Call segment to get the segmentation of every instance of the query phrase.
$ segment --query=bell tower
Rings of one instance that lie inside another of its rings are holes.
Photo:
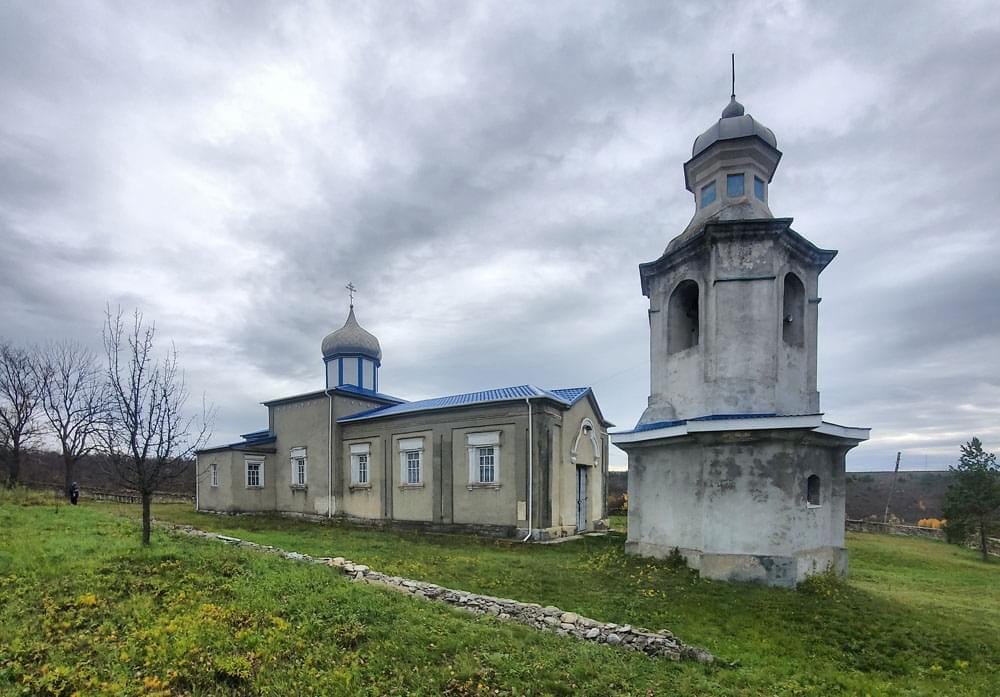
[[[846,572],[847,558],[843,548],[845,453],[868,437],[868,429],[848,428],[823,422],[817,388],[818,275],[837,254],[817,246],[792,229],[792,218],[775,218],[768,203],[770,187],[782,155],[773,132],[751,116],[735,98],[735,89],[719,120],[696,138],[684,171],[686,189],[694,196],[695,212],[684,230],[670,241],[660,258],[639,266],[642,293],[649,299],[650,391],[647,406],[633,432],[615,434],[612,441],[629,454],[629,552],[663,557],[676,547],[707,578],[746,580],[788,586],[827,566]]]
[[[819,397],[816,386],[818,298],[818,276],[837,252],[819,248],[791,229],[791,218],[774,218],[768,204],[769,187],[782,155],[773,132],[749,115],[733,95],[718,121],[695,140],[691,158],[684,165],[686,187],[695,197],[695,213],[683,232],[671,241],[660,259],[639,266],[643,294],[649,299],[651,385],[649,404],[639,424],[712,415],[806,414],[819,412]]]

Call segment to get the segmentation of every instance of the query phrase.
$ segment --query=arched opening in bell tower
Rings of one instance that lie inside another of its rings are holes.
[[[782,334],[785,343],[794,346],[803,346],[805,337],[804,329],[805,309],[805,291],[803,283],[794,273],[787,273],[784,280],[782,321],[783,327]]]
[[[691,280],[685,280],[678,285],[671,295],[668,305],[668,353],[672,354],[696,346],[699,342],[699,291],[698,284]]]

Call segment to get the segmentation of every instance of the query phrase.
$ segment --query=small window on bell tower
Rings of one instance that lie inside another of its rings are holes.
[[[668,330],[667,345],[668,353],[672,354],[698,345],[700,324],[699,309],[699,288],[697,283],[691,280],[685,280],[678,285],[671,295],[668,304]]]
[[[761,178],[754,176],[754,194],[759,200],[764,201],[765,199],[765,189],[764,182]]]
[[[742,174],[731,174],[727,175],[727,196],[731,198],[739,197],[744,195],[744,184],[745,176]]]
[[[701,207],[703,208],[713,203],[716,199],[716,183],[713,181],[701,188]]]

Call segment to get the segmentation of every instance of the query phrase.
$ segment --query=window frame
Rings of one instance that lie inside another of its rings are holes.
[[[499,488],[501,483],[501,454],[500,431],[470,433],[466,435],[468,466],[469,488]],[[492,479],[486,480],[483,476],[485,467],[488,467],[492,474]],[[484,457],[491,458],[490,464],[484,464]]]
[[[400,488],[419,488],[424,486],[425,482],[423,475],[424,471],[423,465],[424,437],[401,438],[397,442],[397,448],[399,453],[400,471]],[[411,481],[411,474],[414,470],[413,463],[415,463],[416,481]]]
[[[726,194],[727,198],[738,198],[746,195],[746,174],[741,172],[742,173],[728,173],[726,176]],[[736,182],[739,181],[739,191],[734,193],[732,184]]]
[[[699,208],[704,208],[715,202],[718,198],[717,186],[715,180],[712,180],[701,187],[699,197]],[[710,193],[710,199],[708,197]]]
[[[244,460],[245,468],[245,488],[250,489],[263,489],[265,482],[265,461],[264,457],[245,456]],[[257,483],[252,484],[250,475],[252,466],[256,466],[257,470]]]
[[[306,488],[308,484],[308,463],[307,448],[303,446],[298,446],[290,449],[289,454],[291,485],[294,488]],[[299,475],[301,468],[301,478]]]
[[[218,464],[216,463],[212,463],[209,465],[210,483],[210,487],[215,488],[219,487]]]
[[[371,445],[368,441],[364,443],[354,443],[349,446],[351,469],[351,488],[371,488]],[[364,458],[364,481],[361,477],[361,468],[362,458]]]

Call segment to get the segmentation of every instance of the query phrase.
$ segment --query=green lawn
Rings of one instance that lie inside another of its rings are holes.
[[[276,694],[386,694],[678,694],[682,695],[997,694],[995,673],[1000,666],[1000,564],[980,564],[973,552],[935,542],[868,535],[851,536],[852,579],[846,584],[823,580],[797,592],[709,582],[667,564],[625,557],[622,534],[546,546],[369,530],[267,517],[227,517],[197,514],[183,506],[155,506],[154,516],[319,556],[345,556],[379,570],[469,590],[559,606],[597,619],[672,630],[686,642],[708,648],[719,658],[718,664],[673,663],[469,616],[381,589],[349,583],[330,570],[156,531],[151,549],[140,549],[135,507],[18,505],[8,498],[0,503],[0,694],[59,694]]]

